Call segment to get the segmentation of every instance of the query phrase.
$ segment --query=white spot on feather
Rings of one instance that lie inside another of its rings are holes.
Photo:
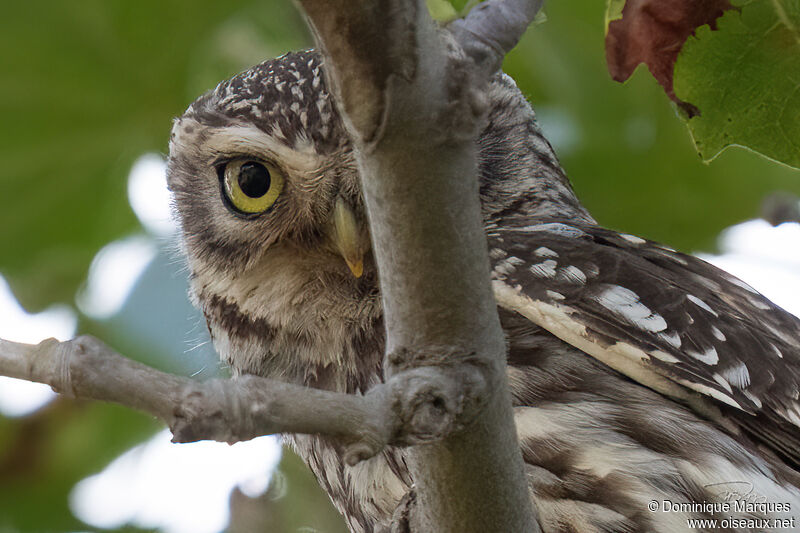
[[[581,285],[585,284],[587,279],[586,275],[578,268],[572,265],[569,265],[559,270],[559,278],[565,280],[569,282],[574,283]]]
[[[494,273],[499,276],[505,276],[516,270],[517,266],[524,263],[526,261],[514,256],[510,256],[505,259],[498,262],[498,263],[494,269]]]
[[[672,250],[673,253],[662,254],[664,255],[670,259],[676,262],[685,266],[688,265],[688,262],[676,252]]]
[[[786,418],[790,421],[796,426],[800,426],[800,417],[796,411],[787,409],[783,411],[785,418]]]
[[[711,327],[711,331],[715,338],[716,338],[721,341],[726,341],[726,337],[722,331],[717,328],[717,327],[712,325]]]
[[[295,85],[294,84],[291,88],[291,92],[294,97],[301,101],[304,99],[303,94],[299,87]]]
[[[701,352],[690,350],[686,350],[687,354],[700,361],[709,365],[716,365],[719,360],[718,354],[714,346],[712,346]]]
[[[565,296],[562,294],[554,291],[548,290],[546,290],[546,295],[550,298],[554,300],[564,300]]]
[[[749,399],[757,408],[761,409],[762,407],[762,401],[752,393],[748,390],[745,390],[741,391],[743,395]]]
[[[684,386],[715,397],[728,404],[741,409],[735,401],[719,392],[696,383],[686,382],[665,378],[643,364],[650,356],[634,346],[619,342],[607,348],[587,337],[585,326],[570,316],[572,310],[566,306],[532,300],[521,292],[521,288],[508,286],[505,282],[494,280],[493,287],[495,298],[501,307],[518,312],[557,337],[590,355],[611,368],[640,383],[670,397],[685,401],[701,410],[705,407],[693,393],[686,390]]]
[[[730,393],[732,393],[732,388],[729,382],[718,373],[713,373],[715,374],[712,374],[713,379],[723,387]]]
[[[744,410],[740,404],[730,396],[717,389],[698,382],[694,382],[675,377],[674,381],[700,393],[711,397],[731,406],[744,411]],[[719,419],[718,422],[722,423]]]
[[[743,362],[739,362],[735,365],[727,369],[720,370],[719,374],[731,384],[731,385],[741,389],[748,387],[751,382],[750,374],[746,366]]]
[[[729,282],[754,294],[759,294],[757,290],[745,282],[733,276],[728,276],[727,278]]]
[[[555,276],[557,263],[555,260],[547,260],[541,263],[532,265],[529,268],[530,272],[536,277],[541,278],[552,278]]]
[[[620,237],[629,242],[633,244],[638,245],[646,243],[646,240],[641,238],[640,237],[628,234],[619,234]]]
[[[701,275],[693,275],[694,280],[715,293],[720,293],[722,290],[721,286],[715,281],[705,277]]]
[[[640,302],[637,294],[627,288],[616,285],[609,285],[605,290],[594,298],[600,305],[613,312],[632,324],[646,331],[653,332],[659,332],[667,329],[667,323],[661,315],[652,311],[645,305]]]
[[[489,255],[491,259],[501,259],[507,257],[508,253],[504,250],[499,248],[493,248],[489,251]]]
[[[713,310],[708,304],[701,299],[693,295],[687,295],[687,299],[693,303],[698,306],[717,317],[718,317],[718,313]]]
[[[772,308],[772,307],[768,302],[758,298],[750,298],[749,300],[751,304],[755,307],[760,310],[768,310]]]
[[[558,257],[558,253],[546,247],[538,247],[534,252],[535,255],[539,257]]]
[[[664,331],[658,334],[659,338],[660,338],[672,346],[676,348],[680,348],[682,342],[678,333],[673,331],[669,332]]]
[[[668,353],[664,352],[660,350],[649,352],[650,355],[662,361],[670,363],[679,363],[680,361],[679,359]]]

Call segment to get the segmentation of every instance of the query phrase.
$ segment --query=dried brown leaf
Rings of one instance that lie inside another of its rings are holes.
[[[696,28],[708,24],[715,30],[715,20],[732,7],[728,0],[627,0],[622,11],[622,18],[609,22],[606,38],[606,58],[610,74],[615,81],[623,82],[628,79],[639,64],[644,63],[672,100],[676,102],[690,117],[699,114],[699,110],[689,102],[684,102],[676,97],[673,88],[673,74],[675,62],[686,39],[693,34]]]

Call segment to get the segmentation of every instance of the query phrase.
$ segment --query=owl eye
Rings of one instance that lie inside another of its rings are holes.
[[[282,190],[284,182],[283,176],[275,167],[255,161],[233,161],[225,165],[222,177],[222,182],[224,193],[229,203],[236,211],[246,214],[255,214],[264,212],[271,207],[278,197]]]

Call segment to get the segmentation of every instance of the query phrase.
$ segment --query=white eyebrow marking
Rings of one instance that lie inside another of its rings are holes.
[[[273,135],[268,134],[253,125],[235,125],[211,130],[205,145],[205,150],[222,154],[227,154],[239,152],[264,157],[271,157],[279,161],[282,166],[306,173],[315,171],[319,168],[320,160],[316,154],[305,150],[301,151],[290,148],[276,138],[281,131],[273,128]]]

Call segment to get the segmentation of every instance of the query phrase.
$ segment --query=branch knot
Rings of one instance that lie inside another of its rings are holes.
[[[389,378],[386,384],[391,394],[392,409],[397,417],[394,442],[401,445],[410,445],[439,440],[466,427],[479,413],[489,397],[491,378],[486,374],[491,370],[475,352],[463,353],[460,349],[452,347],[422,349],[416,348],[402,348],[387,355]]]

